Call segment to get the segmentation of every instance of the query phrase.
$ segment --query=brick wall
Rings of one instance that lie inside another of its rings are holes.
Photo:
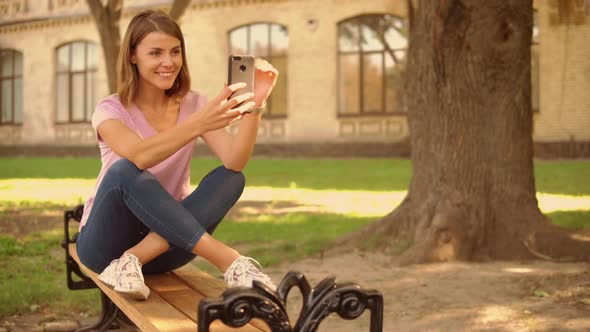
[[[268,119],[261,124],[258,141],[267,144],[331,144],[352,142],[386,144],[406,141],[409,135],[406,116],[400,115],[343,118],[337,116],[337,22],[360,14],[387,13],[402,16],[405,12],[405,1],[377,0],[366,1],[348,0],[269,0],[251,1],[219,1],[195,2],[187,11],[181,22],[187,44],[188,60],[193,82],[193,89],[211,96],[218,92],[226,78],[226,58],[228,54],[227,32],[231,29],[247,23],[270,22],[286,25],[289,33],[288,73],[288,118]],[[23,53],[24,69],[24,120],[22,126],[0,126],[0,145],[32,145],[45,144],[64,145],[79,144],[93,146],[96,142],[89,124],[55,125],[55,48],[64,43],[83,39],[99,44],[99,38],[92,19],[88,15],[77,14],[46,20],[32,20],[19,24],[10,24],[0,21],[0,47],[16,49]],[[539,40],[539,74],[540,100],[539,111],[534,116],[534,140],[539,143],[590,141],[590,26],[589,17],[574,24],[554,23],[555,9],[548,0],[534,2],[539,14],[540,33]],[[104,96],[108,94],[102,51],[99,58],[97,96]],[[128,10],[121,23],[123,32],[136,8]],[[145,5],[147,0],[142,0],[140,4]]]

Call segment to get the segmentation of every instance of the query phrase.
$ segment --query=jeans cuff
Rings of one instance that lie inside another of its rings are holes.
[[[193,252],[192,251],[196,245],[196,244],[201,238],[204,235],[205,231],[206,230],[202,229],[192,238],[184,249],[185,250],[191,252]]]

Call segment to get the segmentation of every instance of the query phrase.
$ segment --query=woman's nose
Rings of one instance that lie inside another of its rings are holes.
[[[175,63],[173,61],[172,55],[165,55],[162,60],[162,65],[165,66],[171,66]]]

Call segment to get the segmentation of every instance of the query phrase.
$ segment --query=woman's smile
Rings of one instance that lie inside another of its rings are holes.
[[[162,78],[167,79],[173,77],[176,72],[174,71],[170,71],[168,72],[155,72]]]

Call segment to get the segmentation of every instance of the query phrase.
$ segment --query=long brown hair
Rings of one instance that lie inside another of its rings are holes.
[[[129,24],[120,48],[117,65],[118,76],[117,93],[122,104],[127,107],[133,102],[138,85],[139,75],[136,65],[131,63],[130,57],[134,53],[137,46],[150,32],[162,32],[179,39],[181,43],[182,61],[183,61],[181,69],[172,87],[164,92],[169,96],[173,96],[180,98],[187,94],[190,89],[190,76],[187,64],[184,37],[178,25],[163,11],[145,10],[135,16]]]

